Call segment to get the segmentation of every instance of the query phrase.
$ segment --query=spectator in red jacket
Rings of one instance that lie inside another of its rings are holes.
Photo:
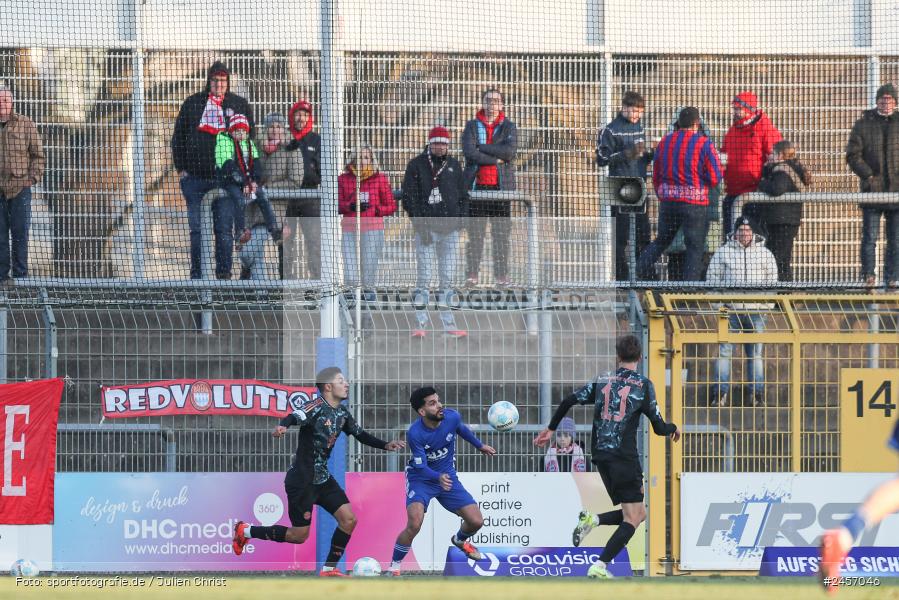
[[[370,146],[366,145],[353,154],[344,171],[338,178],[338,211],[343,215],[342,230],[345,281],[350,285],[359,285],[359,269],[357,259],[357,232],[361,249],[362,275],[361,282],[365,289],[364,295],[367,300],[374,300],[375,296],[373,289],[376,283],[379,262],[384,244],[384,217],[391,215],[396,211],[397,206],[388,177],[380,171],[378,162]]]
[[[724,177],[726,193],[722,206],[723,229],[723,241],[727,241],[727,236],[732,232],[734,219],[733,210],[733,203],[738,196],[755,191],[762,176],[763,167],[772,151],[774,144],[782,139],[780,132],[776,129],[766,114],[758,108],[758,99],[752,91],[745,91],[736,95],[732,100],[733,122],[725,136],[721,152],[727,156]]]

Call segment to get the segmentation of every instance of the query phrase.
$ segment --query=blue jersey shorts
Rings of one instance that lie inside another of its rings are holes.
[[[462,485],[455,474],[451,474],[452,486],[451,491],[444,491],[437,481],[424,480],[410,475],[407,468],[406,477],[406,506],[418,501],[423,504],[426,513],[431,500],[435,499],[447,510],[454,513],[466,506],[476,503],[473,497]]]

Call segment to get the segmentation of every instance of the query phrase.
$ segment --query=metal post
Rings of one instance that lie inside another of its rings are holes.
[[[345,69],[343,52],[338,24],[339,12],[339,0],[322,0],[320,13],[322,38],[321,67],[321,176],[321,271],[326,290],[322,300],[321,319],[321,336],[325,338],[340,338],[339,308],[336,295],[339,291],[339,216],[337,212],[337,180],[343,145],[343,125]]]
[[[539,321],[538,354],[539,358],[538,369],[538,377],[539,387],[538,398],[540,410],[540,423],[548,424],[552,414],[552,384],[553,380],[552,373],[553,349],[552,313],[550,309],[552,300],[549,290],[544,290],[541,294]]]
[[[611,207],[600,203],[599,236],[600,241],[599,248],[599,271],[598,275],[599,281],[610,282],[614,280],[615,273],[614,266],[614,247],[613,234],[614,228],[612,222]],[[607,52],[604,54],[603,85],[603,103],[605,111],[605,123],[609,122],[614,118],[612,80],[613,67],[612,54]]]
[[[532,307],[536,307],[538,290],[540,283],[540,266],[542,262],[539,241],[539,232],[538,213],[536,204],[529,199],[526,200],[528,238],[527,261],[527,282],[529,303]],[[527,330],[529,335],[538,335],[538,316],[532,311],[527,312]]]
[[[132,211],[133,233],[132,253],[133,275],[135,279],[145,278],[145,224],[144,220],[145,204],[145,172],[144,149],[145,104],[144,52],[142,48],[141,22],[142,2],[134,2],[136,22],[136,45],[133,56],[132,136],[132,177],[133,199]]]
[[[220,190],[215,190],[205,195],[202,201],[202,217],[201,228],[203,242],[201,246],[201,278],[205,280],[213,278],[214,269],[213,264],[213,250],[215,242],[215,236],[213,227],[212,204],[221,192]],[[199,314],[200,318],[199,329],[202,334],[212,335],[212,311],[204,310]],[[200,291],[200,303],[206,307],[212,301],[212,293],[210,289]]]
[[[340,254],[338,249],[340,237],[339,218],[337,211],[337,180],[343,145],[343,124],[345,71],[339,24],[339,0],[322,0],[320,18],[322,42],[321,59],[321,170],[321,269],[323,288],[320,319],[321,333],[317,345],[317,368],[336,365],[346,370],[347,347],[341,335],[339,299],[340,288],[339,281]],[[316,559],[318,568],[322,565],[329,550],[331,536],[336,529],[336,521],[327,513],[319,508],[316,538]],[[329,465],[332,475],[340,485],[344,482],[346,470],[346,447],[345,436],[341,436],[333,448]]]
[[[7,383],[7,365],[8,343],[8,334],[7,330],[8,324],[8,309],[6,303],[6,296],[4,295],[0,300],[0,326],[0,384]]]
[[[54,314],[49,302],[49,297],[45,287],[40,289],[40,297],[43,304],[43,312],[45,331],[45,377],[49,379],[57,377],[57,363],[58,357],[57,334],[57,327]]]
[[[632,283],[636,281],[636,213],[630,212],[628,216],[629,218],[629,235],[627,256],[629,280]]]
[[[880,85],[881,71],[880,59],[878,55],[872,55],[868,57],[868,106],[874,106],[876,103],[876,91]]]

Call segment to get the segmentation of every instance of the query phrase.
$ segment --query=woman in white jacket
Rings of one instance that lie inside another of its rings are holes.
[[[777,262],[772,252],[764,246],[764,237],[754,235],[751,223],[744,215],[734,223],[734,233],[723,246],[716,251],[711,260],[707,274],[707,281],[725,287],[736,287],[747,288],[768,286],[778,282]],[[732,332],[757,333],[765,331],[766,311],[771,309],[771,304],[747,303],[735,303],[730,305],[729,327]],[[730,380],[733,344],[724,343],[719,345],[719,357],[715,366],[715,381],[710,396],[711,406],[727,406],[730,392]],[[764,365],[762,357],[763,347],[761,343],[746,343],[744,348],[748,369],[747,377],[751,386],[754,406],[764,406]]]

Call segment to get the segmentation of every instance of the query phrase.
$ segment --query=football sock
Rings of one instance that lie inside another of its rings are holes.
[[[623,513],[621,509],[613,511],[597,514],[593,524],[597,525],[620,525],[623,521]]]
[[[327,567],[335,568],[338,562],[342,556],[349,541],[351,536],[351,534],[344,532],[340,528],[336,528],[332,537],[330,549],[326,558],[325,565]]]
[[[606,544],[599,558],[600,561],[607,564],[613,560],[625,546],[634,534],[635,530],[634,526],[627,522],[622,522],[612,535]]]
[[[397,542],[394,547],[392,558],[392,562],[391,569],[395,563],[397,569],[398,567],[408,553],[411,547],[409,546],[402,545]]]
[[[464,532],[461,527],[455,535],[454,539],[460,543],[465,541],[471,537],[476,532],[468,533]]]
[[[272,526],[251,526],[246,529],[245,535],[249,538],[254,538],[280,542],[285,542],[286,533],[288,528],[282,525],[274,525]]]

